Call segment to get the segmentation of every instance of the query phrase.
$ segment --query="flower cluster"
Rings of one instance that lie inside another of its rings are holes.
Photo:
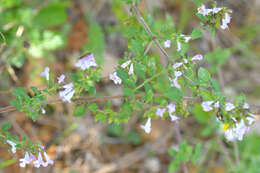
[[[129,60],[127,61],[122,64],[121,65],[120,67],[124,69],[125,69],[129,66],[130,66],[129,69],[128,73],[129,75],[133,75],[134,73],[134,65],[131,60]],[[115,84],[119,84],[119,86],[122,82],[121,78],[117,76],[117,72],[113,72],[113,73],[109,75],[109,79],[113,81]]]
[[[198,12],[198,14],[200,14],[204,16],[207,16],[217,14],[225,8],[219,8],[215,7],[212,9],[207,9],[203,3],[197,10]],[[230,14],[228,14],[233,12],[230,10],[227,11],[229,12],[225,12],[224,15],[224,16],[221,21],[222,21],[222,23],[220,27],[224,30],[228,28],[228,24],[230,23],[231,19]]]
[[[176,44],[177,42],[177,50],[178,52],[181,51],[182,47],[182,44],[180,40],[184,39],[184,42],[187,43],[188,43],[191,38],[190,36],[187,36],[183,34],[179,34],[181,35],[178,37]],[[164,47],[166,48],[170,48],[171,46],[171,40],[166,40],[164,43]]]
[[[83,70],[89,69],[91,67],[96,67],[97,65],[93,54],[89,54],[91,55],[88,55],[78,60],[78,61],[75,65],[75,67],[78,67],[82,69]]]
[[[247,133],[248,133],[250,129],[250,125],[252,125],[255,121],[256,119],[253,117],[246,117],[247,125],[243,119],[241,119],[238,123],[233,117],[233,119],[235,122],[234,126],[230,128],[229,129],[227,124],[224,124],[222,130],[223,128],[225,138],[229,141],[233,141],[237,139],[237,140],[241,141],[243,140],[243,136]]]
[[[45,162],[43,159],[42,154],[39,148],[38,156],[38,160],[32,153],[26,152],[25,153],[24,158],[20,158],[19,160],[20,162],[19,166],[23,168],[27,166],[26,165],[31,163],[32,161],[34,166],[34,167],[39,168],[40,166],[47,167],[49,165],[53,165],[54,163],[54,161],[50,159],[46,152],[44,150],[43,154],[45,159]],[[12,147],[11,149],[12,153],[16,153],[16,143],[10,140],[6,140],[7,143]],[[42,145],[41,147],[42,151],[44,148]]]
[[[170,117],[172,122],[176,121],[180,118],[178,117],[177,117],[175,113],[176,111],[176,105],[173,103],[168,104],[165,108],[157,108],[156,113],[156,115],[162,118],[163,118],[163,116],[166,110],[168,109],[168,113]],[[140,127],[147,133],[149,134],[151,131],[152,130],[151,125],[151,119],[150,117],[146,120],[148,121],[144,124],[146,125],[141,125]]]
[[[73,90],[73,85],[75,84],[71,83],[68,83],[70,84],[67,84],[63,86],[64,90],[59,92],[59,94],[61,98],[64,102],[66,101],[70,103],[71,102],[71,98],[72,98],[75,92],[74,88]]]
[[[223,107],[226,112],[230,112],[230,119],[235,123],[231,126],[233,127],[229,127],[229,124],[226,123],[222,124],[222,130],[224,131],[224,135],[227,140],[232,141],[236,140],[236,139],[241,141],[243,138],[244,134],[248,133],[250,128],[250,124],[251,126],[255,120],[255,116],[252,114],[249,115],[251,116],[246,117],[246,121],[248,122],[247,125],[243,119],[242,118],[239,122],[236,118],[232,117],[232,111],[236,108],[234,104],[230,102],[226,102]],[[220,102],[218,101],[215,102],[211,100],[209,101],[203,101],[201,105],[204,111],[207,112],[214,110],[214,108],[219,109],[220,107]],[[243,109],[248,110],[249,108],[249,106],[246,102],[243,106]]]

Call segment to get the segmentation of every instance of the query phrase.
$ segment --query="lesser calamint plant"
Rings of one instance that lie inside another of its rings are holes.
[[[220,91],[217,81],[213,79],[207,69],[200,67],[200,63],[203,59],[203,54],[187,55],[188,46],[191,41],[200,38],[202,34],[201,30],[209,28],[213,35],[216,28],[228,30],[231,17],[232,11],[224,7],[216,7],[215,3],[212,8],[207,8],[202,3],[197,10],[197,15],[201,20],[199,28],[195,28],[190,34],[184,34],[176,31],[168,15],[163,26],[158,26],[147,22],[141,15],[136,5],[132,0],[128,0],[131,15],[125,18],[124,25],[123,22],[119,26],[124,36],[128,38],[128,49],[126,53],[127,56],[120,60],[118,66],[113,73],[108,76],[116,85],[122,85],[124,88],[123,92],[124,102],[121,107],[117,112],[111,108],[111,102],[107,102],[105,110],[99,109],[97,104],[93,103],[96,93],[96,83],[100,81],[102,67],[95,60],[95,55],[90,53],[77,60],[75,64],[76,72],[68,75],[61,74],[54,78],[51,69],[47,66],[40,75],[47,81],[47,89],[40,90],[35,87],[29,88],[34,92],[33,96],[29,96],[24,88],[17,88],[12,92],[17,98],[10,103],[19,111],[24,113],[35,122],[40,114],[46,114],[45,110],[46,104],[52,103],[46,100],[47,96],[59,96],[61,101],[76,104],[75,116],[84,116],[88,108],[95,116],[96,121],[112,123],[127,123],[133,112],[140,110],[145,110],[144,118],[147,122],[139,127],[149,134],[152,130],[152,119],[160,118],[165,119],[169,116],[170,121],[177,123],[189,115],[192,107],[196,104],[200,104],[202,108],[205,112],[210,112],[215,115],[217,120],[222,127],[223,132],[227,140],[231,141],[236,140],[242,140],[244,135],[248,132],[256,117],[250,111],[249,106],[244,97],[238,97],[233,103],[226,98]],[[12,153],[19,149],[23,151],[25,157],[19,159],[20,167],[24,167],[28,164],[33,163],[34,167],[45,167],[55,162],[48,157],[41,143],[33,144],[25,138],[20,141],[17,137],[13,137],[8,131],[11,124],[7,123],[2,126],[1,138],[3,142],[9,145]],[[150,54],[149,50],[152,44],[159,48],[167,60],[168,64],[163,66],[160,62],[159,55]],[[175,60],[167,50],[173,47],[177,51],[173,51],[179,58]],[[114,97],[105,97],[105,101],[115,98]],[[77,104],[77,101],[86,101],[81,105]],[[192,154],[192,149],[188,151]],[[90,97],[81,97],[87,95]]]

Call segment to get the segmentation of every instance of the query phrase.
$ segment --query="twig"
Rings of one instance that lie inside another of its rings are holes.
[[[118,95],[116,96],[109,96],[91,97],[83,97],[77,98],[72,100],[72,102],[79,102],[84,101],[91,102],[106,101],[116,99],[124,98],[126,96],[122,95]],[[55,104],[64,102],[60,98],[58,99],[48,100],[44,101],[41,103],[42,105],[49,104]],[[11,112],[9,111],[14,111],[17,109],[13,106],[5,106],[7,107],[0,108],[0,114],[2,113]],[[193,101],[197,100],[197,98],[187,97],[182,98],[185,100],[189,100]],[[140,98],[145,96],[145,94],[137,94],[136,93],[135,98]],[[156,94],[153,96],[158,97],[164,97],[164,95],[160,94]]]
[[[152,32],[150,28],[146,23],[144,19],[141,15],[139,11],[135,5],[132,5],[132,7],[133,11],[139,22],[144,28],[146,31],[152,38],[156,45],[167,59],[168,61],[170,58],[170,57],[167,53],[161,46],[157,38]]]

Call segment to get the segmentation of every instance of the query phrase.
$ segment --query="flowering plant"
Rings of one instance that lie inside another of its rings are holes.
[[[144,123],[139,126],[148,134],[152,132],[152,119],[168,119],[178,127],[178,123],[193,113],[195,109],[199,109],[212,115],[213,119],[221,126],[221,130],[225,137],[229,141],[242,140],[245,134],[249,132],[250,126],[253,124],[257,117],[250,111],[250,107],[243,95],[231,101],[222,93],[219,83],[215,80],[207,69],[203,67],[204,57],[201,53],[193,54],[188,52],[189,43],[202,37],[202,31],[208,32],[208,28],[213,37],[216,29],[228,31],[231,20],[232,10],[222,7],[218,7],[214,3],[212,8],[208,8],[199,1],[196,15],[201,21],[199,27],[194,29],[188,35],[176,30],[169,16],[166,17],[163,26],[157,24],[151,16],[148,24],[146,18],[142,16],[138,8],[136,0],[127,0],[130,16],[125,17],[125,21],[121,21],[120,28],[123,34],[128,40],[128,48],[123,59],[119,61],[118,65],[110,75],[106,77],[116,85],[122,85],[124,89],[122,95],[112,96],[96,97],[97,93],[96,85],[100,82],[102,67],[96,60],[96,55],[93,53],[88,53],[78,58],[74,64],[75,72],[68,74],[60,74],[56,77],[50,67],[45,67],[39,75],[42,79],[46,81],[46,88],[41,90],[36,87],[31,87],[32,96],[28,95],[26,89],[22,88],[17,88],[12,92],[16,98],[10,102],[12,106],[7,108],[1,108],[1,112],[13,110],[15,109],[26,114],[26,116],[36,122],[40,114],[46,114],[46,105],[59,102],[75,104],[74,116],[78,117],[86,115],[86,110],[90,110],[95,117],[96,121],[120,124],[121,123],[127,123],[134,111],[143,111],[143,119]],[[3,124],[1,136],[3,142],[10,145],[10,151],[15,154],[17,149],[21,149],[24,154],[24,158],[20,158],[20,167],[24,167],[32,162],[35,168],[44,167],[54,164],[54,161],[49,158],[43,147],[40,143],[32,144],[25,138],[21,141],[11,135],[8,131],[10,124]],[[197,161],[191,155],[198,155],[200,146],[193,148],[180,140],[179,154],[174,150],[169,150],[170,155],[180,159],[171,163],[170,170],[174,171],[184,162],[191,160]],[[110,100],[122,97],[124,101],[119,110],[113,109]],[[150,50],[152,45],[159,49],[161,54],[153,55]],[[104,107],[100,107],[94,101],[107,101]],[[182,153],[189,153],[186,158],[180,158]],[[50,97],[59,97],[59,100],[49,100]],[[180,136],[180,132],[178,128],[177,129]]]

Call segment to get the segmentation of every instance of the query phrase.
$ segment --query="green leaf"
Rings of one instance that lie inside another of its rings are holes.
[[[134,93],[133,89],[129,88],[124,88],[123,90],[124,96],[127,96],[134,97]]]
[[[67,19],[66,5],[67,7],[68,3],[57,2],[59,3],[55,3],[41,9],[40,10],[38,14],[36,15],[34,19],[37,24],[43,27],[56,26],[65,23],[65,22]]]
[[[131,39],[129,45],[129,49],[133,51],[136,55],[142,55],[142,54],[144,50],[143,46],[141,42],[141,41],[135,39]]]
[[[105,43],[104,32],[102,28],[93,18],[90,18],[88,19],[90,24],[88,34],[88,40],[87,42],[82,48],[84,52],[88,51],[94,53],[97,63],[99,64],[103,63],[103,56],[102,56],[105,50],[106,45]]]
[[[191,38],[193,39],[197,39],[201,37],[202,36],[202,32],[198,29],[196,28],[192,31]]]
[[[141,64],[135,64],[135,71],[137,74],[138,75],[144,80],[145,80],[146,76],[146,74],[145,76],[146,69],[145,65]]]
[[[95,121],[101,121],[99,122],[104,123],[106,120],[106,114],[102,112],[98,112],[95,116]]]
[[[98,108],[97,104],[93,103],[89,105],[88,108],[92,113],[96,113],[98,109]]]
[[[198,122],[203,124],[208,122],[210,118],[211,118],[210,113],[203,111],[202,107],[201,106],[201,105],[196,104],[193,108],[193,113],[195,117]]]
[[[179,170],[180,164],[178,161],[175,160],[171,161],[168,169],[168,171],[170,173],[174,173],[178,168]]]
[[[209,87],[210,85],[210,74],[205,68],[201,67],[200,67],[198,72],[198,76],[200,84],[204,87]]]
[[[17,97],[23,97],[21,98],[27,97],[26,90],[26,89],[20,87],[16,88],[14,91],[13,89],[13,94]]]
[[[19,111],[22,109],[22,105],[18,102],[20,101],[15,100],[11,100],[10,103],[12,105]]]
[[[1,126],[1,130],[3,133],[8,131],[11,127],[11,123],[8,121],[6,122]]]
[[[182,100],[183,95],[182,91],[175,87],[170,87],[167,92],[164,93],[164,95],[176,103],[177,103]]]
[[[123,126],[122,125],[118,125],[113,123],[114,124],[109,124],[108,128],[107,126],[107,131],[109,135],[116,137],[118,137],[122,136],[123,132]]]
[[[76,109],[73,115],[73,116],[78,117],[80,117],[86,115],[86,110],[84,105],[83,105],[76,107]]]

